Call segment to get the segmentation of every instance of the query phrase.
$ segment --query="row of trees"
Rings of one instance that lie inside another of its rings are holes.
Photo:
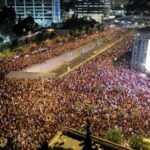
[[[66,29],[68,30],[69,28],[69,30],[79,27],[79,28],[87,26],[92,26],[97,23],[94,19],[85,17],[78,18],[76,14],[75,14],[73,15],[72,16],[72,17],[68,19],[61,23],[61,24],[60,26],[58,22],[58,24],[56,23],[52,23],[52,27],[55,28],[59,28],[67,30]]]
[[[129,142],[129,144],[132,149],[137,150],[149,150],[150,147],[149,146],[145,146],[145,144],[143,142],[143,137],[140,135],[134,134],[130,137]],[[108,140],[113,142],[117,144],[121,144],[121,143],[123,140],[123,135],[119,129],[109,129],[107,133],[106,134],[106,139],[108,139]]]
[[[149,150],[150,147],[148,145],[146,146],[143,142],[143,137],[141,135],[134,134],[130,137],[129,141],[129,144],[132,149],[137,150]],[[106,134],[106,139],[112,142],[117,144],[121,144],[123,141],[123,135],[119,129],[109,129]],[[92,142],[90,128],[90,123],[91,122],[87,121],[86,131],[86,135],[83,148],[81,149],[84,150],[93,150],[92,147]]]
[[[94,33],[98,31],[103,31],[104,29],[104,27],[102,25],[98,24],[94,24],[92,25],[81,27],[75,28],[70,30],[69,33],[72,37],[79,37],[84,35],[88,35]]]

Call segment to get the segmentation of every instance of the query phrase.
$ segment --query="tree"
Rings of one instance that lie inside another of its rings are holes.
[[[130,144],[131,148],[135,149],[136,150],[140,150],[142,147],[142,137],[138,135],[135,134],[131,136],[130,140]]]
[[[83,150],[92,150],[92,142],[90,130],[90,123],[88,119],[87,121],[86,132],[86,136],[84,141],[84,145],[82,149]]]
[[[8,8],[9,7],[3,7],[2,11],[0,13],[0,20],[1,18],[0,23],[0,36],[1,34],[4,38],[5,40],[5,37],[11,34],[12,33],[12,29],[15,23],[16,17],[16,15],[14,9],[12,7]]]
[[[35,25],[35,22],[33,17],[30,16],[26,18],[22,21],[23,27],[24,28],[26,32],[32,31]]]
[[[22,35],[25,31],[25,33],[31,31],[35,30],[38,26],[37,22],[36,24],[33,17],[30,16],[24,19],[22,21],[20,16],[18,22],[13,28],[14,33],[16,33],[18,35]]]
[[[98,31],[103,31],[104,30],[104,26],[100,24],[97,24],[97,27]]]
[[[4,136],[0,134],[0,150],[4,150],[6,148],[7,140]]]
[[[106,139],[115,143],[120,144],[121,144],[122,139],[122,135],[120,131],[121,130],[115,129],[109,129],[106,134]]]
[[[4,40],[1,36],[0,39],[0,46],[1,48],[1,44],[2,44]]]
[[[21,23],[19,24],[14,25],[13,30],[14,33],[18,35],[22,35],[23,33],[23,27]]]
[[[123,87],[120,85],[116,85],[116,88],[115,86],[114,90],[116,93],[121,93],[123,91]]]
[[[21,15],[19,13],[18,24],[21,24],[21,19],[22,21],[21,16]]]
[[[83,108],[83,103],[79,101],[76,101],[73,106],[73,109],[76,111],[80,112]]]

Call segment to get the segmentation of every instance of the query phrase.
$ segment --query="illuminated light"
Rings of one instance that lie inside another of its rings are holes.
[[[60,22],[60,0],[53,0],[53,22],[58,23],[56,22]]]
[[[147,54],[146,58],[146,62],[145,66],[146,70],[148,70],[150,73],[150,39],[148,42]]]
[[[135,25],[138,25],[137,21],[136,23],[135,21]]]
[[[114,22],[118,23],[119,21],[120,20],[115,20]]]
[[[117,16],[109,16],[109,19],[113,19]]]
[[[52,32],[54,32],[54,29],[47,29],[47,31],[51,33]]]

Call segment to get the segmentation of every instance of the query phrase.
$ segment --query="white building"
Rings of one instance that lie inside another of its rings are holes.
[[[61,21],[60,12],[60,0],[6,0],[6,5],[9,7],[13,7],[16,13],[17,17],[21,16],[22,19],[27,17],[30,16],[34,17],[36,23],[37,22],[39,25],[44,26],[50,26],[52,22],[59,22]]]
[[[131,67],[134,69],[138,70],[138,71],[150,73],[150,27],[144,27],[146,28],[139,29],[136,33],[134,39],[134,43],[132,55]]]

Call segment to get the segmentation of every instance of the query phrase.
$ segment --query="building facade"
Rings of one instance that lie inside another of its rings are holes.
[[[145,27],[147,28],[139,29],[136,33],[134,39],[134,43],[132,55],[131,66],[133,69],[143,72],[150,73],[150,27]]]
[[[16,13],[17,17],[21,16],[22,19],[27,17],[30,16],[34,17],[36,23],[37,22],[39,25],[44,26],[50,26],[52,22],[60,22],[61,18],[60,17],[60,0],[6,0],[6,5],[9,7],[13,7]]]
[[[109,16],[111,9],[111,0],[75,0],[75,13],[79,16],[77,17],[81,17],[86,16],[91,17],[96,20],[100,22],[101,20],[101,16]]]

